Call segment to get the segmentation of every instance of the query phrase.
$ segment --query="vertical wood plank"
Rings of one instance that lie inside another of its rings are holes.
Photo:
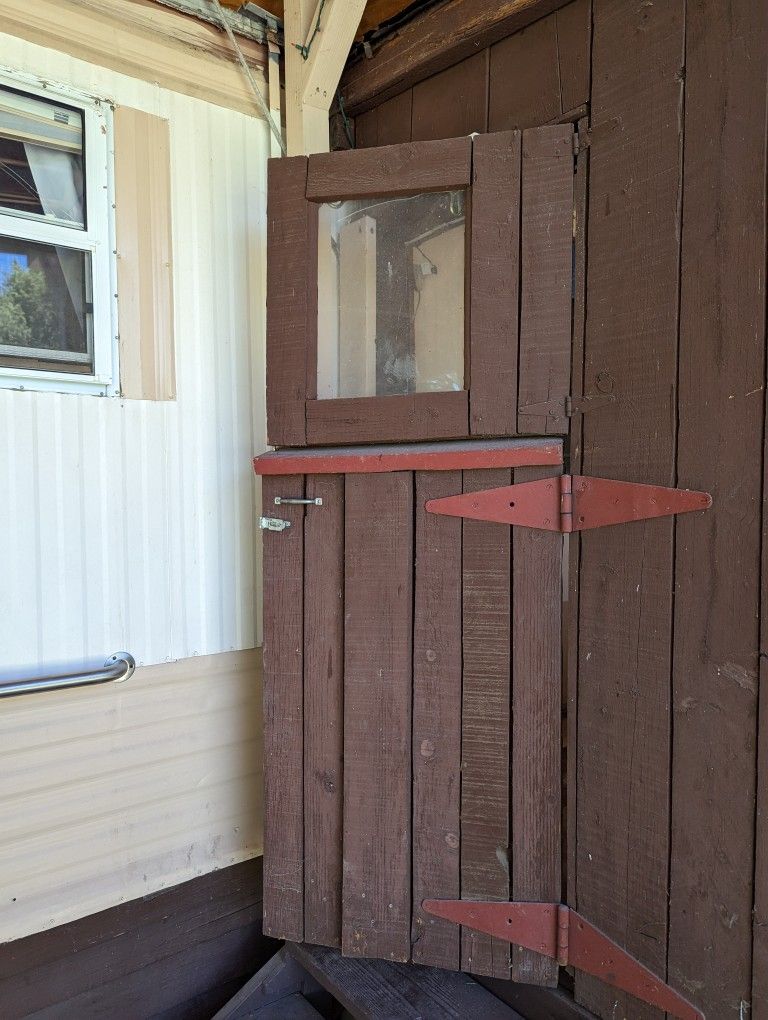
[[[305,882],[305,940],[313,944],[338,947],[341,943],[343,768],[344,504],[344,477],[340,475],[307,476],[306,496],[323,500],[322,507],[309,506],[305,517],[304,610],[304,665],[305,687],[304,732]]]
[[[411,141],[412,99],[412,89],[407,90],[355,118],[355,139],[357,149]]]
[[[346,956],[369,956],[405,962],[410,958],[411,890],[411,776],[413,532],[413,475],[406,473],[346,476],[345,510],[344,815],[343,951]]]
[[[471,373],[470,402],[470,430],[473,435],[507,435],[516,433],[516,407],[518,356],[518,321],[520,234],[520,161],[521,141],[519,132],[505,132],[473,139],[473,179],[471,233],[470,363]]]
[[[563,624],[564,694],[566,705],[566,762],[565,793],[566,805],[565,864],[567,872],[566,901],[571,904],[577,903],[576,867],[578,722],[578,671],[580,564],[581,538],[578,532],[564,537],[568,568],[566,595]],[[581,146],[576,162],[574,185],[575,229],[574,234],[574,293],[572,339],[571,393],[576,399],[584,395],[584,337],[586,314],[586,262],[588,175],[588,149]],[[582,471],[583,431],[583,415],[571,417],[568,444],[571,471],[576,474]],[[587,117],[578,122],[579,135],[583,138],[588,128]]]
[[[561,104],[561,112],[565,114],[589,102],[590,69],[591,0],[574,0],[553,15],[556,20],[557,51]]]
[[[509,860],[510,688],[510,582],[511,528],[495,523],[463,520],[463,602],[462,785],[461,798],[461,898],[508,900],[510,891]],[[510,944],[467,929],[462,929],[462,969],[487,976],[509,977]],[[469,492],[510,484],[510,471],[491,469],[464,473],[463,490]]]
[[[462,492],[461,472],[447,472],[418,472],[415,477],[416,542],[414,609],[413,740],[413,962],[453,970],[460,969],[460,931],[455,925],[423,913],[420,903],[426,898],[458,898],[460,894],[460,790],[461,782],[462,594],[461,519],[427,513],[423,507],[428,500]]]
[[[551,14],[492,46],[490,52],[489,129],[495,131],[526,128],[548,123],[560,116],[562,111],[558,59],[556,14]]]
[[[511,899],[525,901],[559,902],[561,898],[561,757],[562,669],[561,640],[562,571],[563,538],[557,533],[525,528],[512,528],[512,576],[512,686]],[[519,982],[557,987],[559,968],[556,962],[519,947],[512,947],[512,979]],[[552,476],[551,468],[525,468],[514,471],[514,482],[525,482]]]
[[[423,141],[465,135],[487,131],[488,51],[483,51],[413,86],[412,126],[411,141]]]
[[[315,262],[307,257],[314,236],[317,209],[305,201],[307,158],[302,156],[283,159],[272,159],[268,163],[267,248],[267,336],[266,340],[267,384],[266,392],[268,442],[275,446],[305,446],[305,401],[307,394],[307,350],[316,331],[311,310],[317,310],[311,296],[311,287],[316,288],[316,280],[309,280],[309,268]]]
[[[684,9],[682,0],[642,7],[603,0],[593,5],[593,76],[588,255],[588,295],[585,352],[585,386],[614,391],[616,403],[584,416],[583,473],[649,483],[674,484],[676,355],[678,321],[680,160]],[[579,621],[577,909],[662,978],[666,968],[669,847],[672,572],[672,523],[662,519],[582,533]],[[576,998],[601,1017],[629,1016],[642,1020],[660,1013],[577,972]]]
[[[304,585],[303,528],[304,510],[302,506],[274,506],[274,496],[302,497],[304,493],[304,476],[274,476],[262,478],[262,511],[265,516],[278,516],[291,522],[291,527],[281,532],[263,531],[264,624],[264,932],[273,937],[302,942],[304,929],[303,667],[303,591]]]
[[[768,7],[745,0],[709,1],[686,5],[685,134],[681,278],[679,407],[677,479],[681,486],[705,489],[713,494],[712,510],[676,520],[675,595],[673,687],[674,694],[669,971],[671,980],[712,1016],[744,1016],[751,998],[751,971],[756,740],[760,594],[760,518],[765,367],[766,237],[766,131],[768,59]],[[768,865],[764,846],[760,848],[758,873]],[[761,1011],[753,1004],[752,1017],[768,1016],[765,1000]]]
[[[518,399],[518,432],[525,434],[565,433],[568,429],[564,400],[570,391],[574,169],[573,156],[573,127],[566,125],[528,129],[522,136],[522,192],[519,392]],[[531,413],[530,406],[554,402],[562,411],[556,416],[551,413]]]

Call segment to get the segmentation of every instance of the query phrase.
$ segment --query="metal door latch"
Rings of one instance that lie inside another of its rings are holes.
[[[298,498],[274,496],[274,505],[311,505],[322,506],[323,502],[322,497],[310,498]]]
[[[291,526],[291,522],[283,519],[276,518],[260,517],[260,529],[265,530],[280,532]]]

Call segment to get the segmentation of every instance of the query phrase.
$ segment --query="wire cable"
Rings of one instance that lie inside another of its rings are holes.
[[[255,96],[260,110],[265,118],[272,133],[280,147],[282,154],[286,155],[287,151],[280,127],[273,118],[268,104],[261,91],[242,52],[241,48],[227,20],[219,0],[210,0],[217,11],[221,25],[226,33],[232,46],[235,51],[247,79]]]

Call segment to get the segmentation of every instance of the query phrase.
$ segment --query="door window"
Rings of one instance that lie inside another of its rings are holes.
[[[464,389],[465,191],[459,190],[391,198],[375,198],[323,203],[319,209],[318,238],[318,322],[317,399],[382,396]]]

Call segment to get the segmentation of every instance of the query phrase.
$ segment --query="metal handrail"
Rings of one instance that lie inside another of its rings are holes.
[[[118,652],[109,657],[102,668],[27,678],[18,678],[7,680],[0,680],[0,697],[10,696],[111,682],[125,682],[135,672],[135,661],[132,655],[126,652]]]

